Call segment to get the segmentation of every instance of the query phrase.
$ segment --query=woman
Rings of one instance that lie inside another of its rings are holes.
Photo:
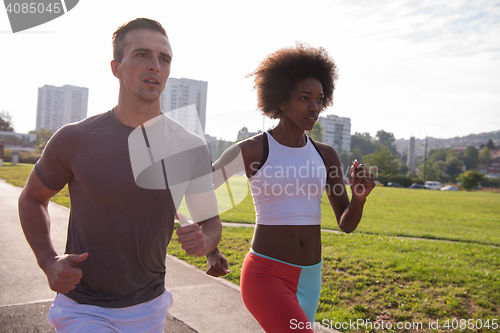
[[[321,282],[321,197],[325,189],[339,226],[345,232],[353,232],[360,221],[366,197],[374,187],[373,177],[366,168],[355,161],[351,169],[351,187],[353,194],[350,203],[343,181],[340,159],[334,148],[326,144],[313,141],[303,133],[312,129],[321,111],[332,103],[336,77],[336,65],[324,49],[297,43],[296,47],[280,49],[267,57],[253,74],[258,97],[258,106],[266,116],[279,119],[278,125],[269,131],[247,139],[228,149],[214,165],[215,170],[227,165],[241,151],[256,210],[256,226],[250,251],[244,261],[240,283],[242,297],[245,305],[266,332],[284,332],[295,331],[300,327],[310,327],[309,322],[313,323],[320,296]],[[311,328],[302,331],[313,332]]]

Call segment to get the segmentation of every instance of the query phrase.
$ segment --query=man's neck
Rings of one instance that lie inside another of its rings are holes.
[[[130,101],[126,102],[119,99],[118,103],[113,110],[115,117],[121,122],[125,125],[131,127],[136,127],[140,126],[149,120],[158,116],[161,114],[160,101],[158,100],[152,103],[131,103]]]

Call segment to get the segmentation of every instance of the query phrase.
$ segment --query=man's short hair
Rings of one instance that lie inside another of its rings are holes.
[[[160,23],[154,20],[149,19],[145,18],[138,18],[128,22],[119,27],[113,34],[112,38],[113,52],[113,59],[119,63],[123,60],[124,45],[124,41],[127,33],[133,30],[142,29],[146,29],[158,32],[162,34],[168,39],[167,33]]]

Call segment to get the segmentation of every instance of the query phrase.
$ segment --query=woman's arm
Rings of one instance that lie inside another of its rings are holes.
[[[317,143],[324,158],[327,169],[327,180],[326,191],[331,206],[335,213],[338,225],[340,229],[347,233],[354,231],[357,227],[361,219],[366,198],[375,186],[373,176],[363,164],[359,164],[356,160],[350,169],[351,175],[351,185],[352,197],[350,203],[344,183],[340,159],[334,148],[325,144]]]

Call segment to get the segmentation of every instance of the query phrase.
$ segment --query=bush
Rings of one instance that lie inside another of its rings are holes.
[[[379,176],[375,178],[386,186],[388,182],[396,182],[400,184],[405,187],[408,187],[414,183],[424,184],[423,179],[421,178],[402,176],[404,175],[392,175],[388,176],[384,175],[379,175]]]
[[[35,164],[39,158],[40,157],[40,153],[27,151],[19,151],[19,158],[18,162],[21,163]],[[3,159],[4,162],[12,162],[12,157],[13,151],[11,150],[4,150]]]
[[[461,174],[457,179],[460,183],[461,187],[467,191],[469,191],[478,186],[483,179],[485,178],[484,176],[481,172],[477,171],[470,170],[465,172],[465,174]]]
[[[494,188],[500,188],[500,178],[493,178],[485,177],[481,182],[481,186],[483,187]]]

